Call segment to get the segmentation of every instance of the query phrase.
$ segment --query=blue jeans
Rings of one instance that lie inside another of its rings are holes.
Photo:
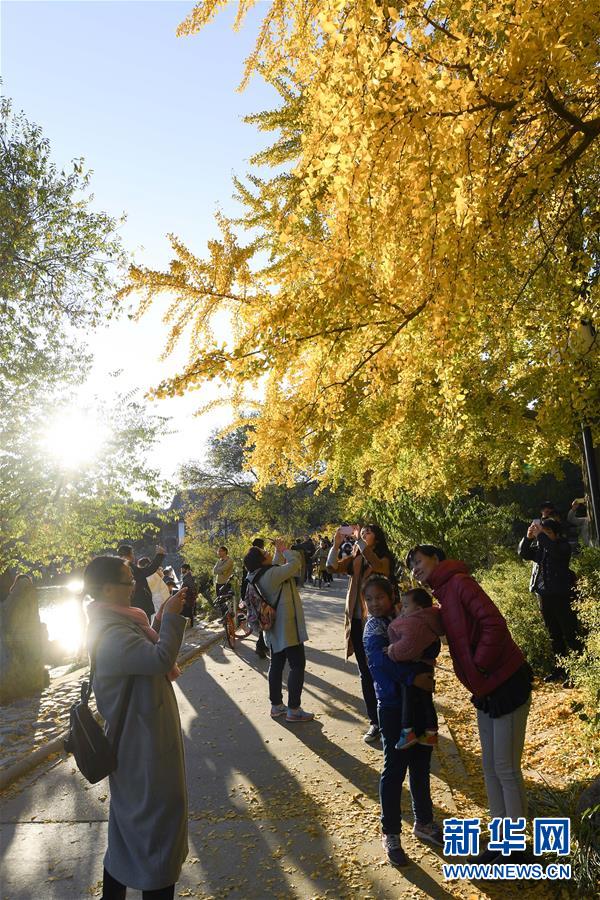
[[[417,744],[405,750],[396,750],[395,745],[399,740],[402,729],[402,707],[378,707],[378,713],[383,747],[384,765],[380,780],[381,826],[384,834],[401,834],[401,798],[403,782],[408,771],[412,804],[415,821],[422,825],[430,823],[433,819],[433,807],[430,790],[430,769],[432,748]]]

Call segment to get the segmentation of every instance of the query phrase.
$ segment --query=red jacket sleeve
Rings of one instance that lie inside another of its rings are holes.
[[[462,580],[460,594],[463,605],[468,617],[477,623],[479,632],[479,638],[476,645],[473,649],[473,662],[475,666],[488,672],[492,670],[501,653],[503,644],[509,634],[506,622],[499,610],[478,583],[471,576],[464,576]]]

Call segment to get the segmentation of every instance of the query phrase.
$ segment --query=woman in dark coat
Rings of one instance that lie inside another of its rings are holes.
[[[86,607],[89,618],[88,649],[95,662],[94,691],[99,711],[104,718],[109,739],[116,726],[129,677],[134,679],[118,750],[118,768],[109,777],[111,799],[108,832],[108,847],[104,861],[103,900],[123,900],[127,886],[143,891],[144,900],[171,900],[187,851],[187,798],[183,744],[178,707],[171,682],[180,674],[176,661],[187,621],[181,615],[185,588],[166,600],[157,617],[161,619],[160,634],[151,628],[144,611],[129,605],[136,584],[129,567],[117,557],[98,557],[89,564],[84,575],[85,590],[94,600]]]

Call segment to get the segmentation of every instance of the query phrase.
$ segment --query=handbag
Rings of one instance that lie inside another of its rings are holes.
[[[69,731],[63,743],[65,752],[73,755],[78,768],[89,783],[95,784],[116,770],[118,763],[118,747],[133,686],[134,674],[128,678],[120,708],[114,735],[110,741],[90,710],[89,703],[92,689],[95,666],[95,648],[91,660],[89,681],[83,681],[81,688],[81,700],[71,705]]]

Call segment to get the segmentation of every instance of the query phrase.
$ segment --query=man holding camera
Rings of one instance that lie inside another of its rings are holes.
[[[543,518],[532,522],[519,545],[519,556],[534,562],[529,590],[537,595],[542,616],[551,641],[555,658],[565,656],[570,651],[579,652],[581,648],[577,633],[578,625],[576,616],[571,606],[573,587],[573,575],[569,568],[571,549],[567,540],[562,536],[560,523],[553,518]],[[558,666],[555,659],[554,669],[544,680],[549,681],[558,681],[567,678],[564,669]],[[569,686],[569,682],[565,679],[564,686]]]

